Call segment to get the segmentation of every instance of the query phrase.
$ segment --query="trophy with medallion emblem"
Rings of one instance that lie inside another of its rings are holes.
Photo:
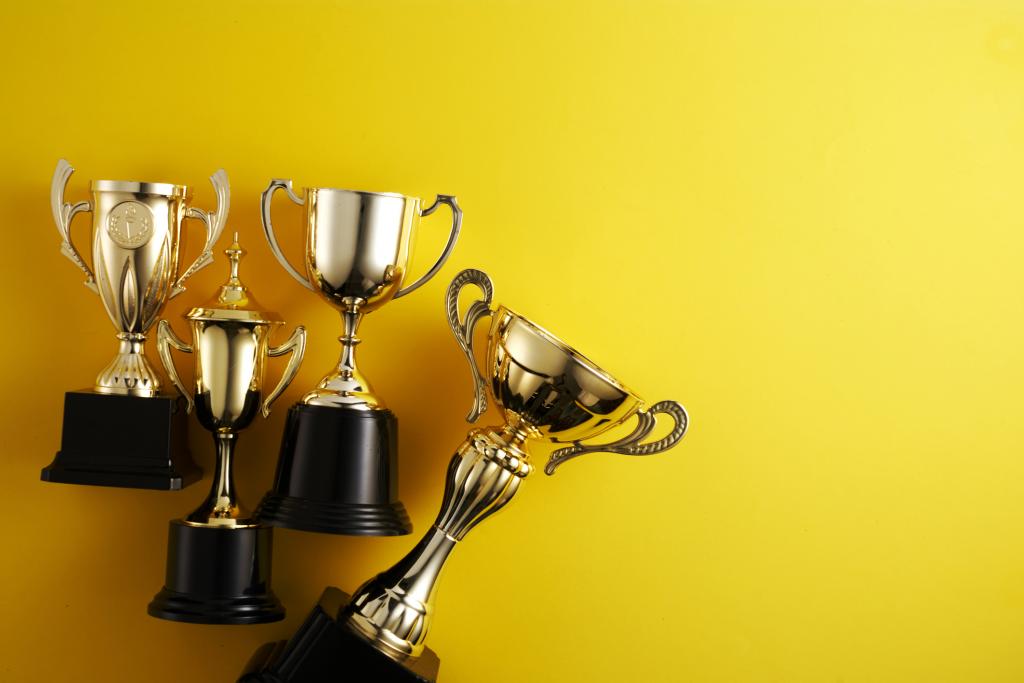
[[[424,644],[433,620],[439,576],[453,551],[472,529],[509,503],[533,470],[530,444],[543,441],[562,445],[550,455],[543,471],[549,476],[565,463],[583,455],[602,451],[633,456],[653,455],[673,448],[685,434],[689,420],[683,406],[672,400],[648,405],[639,395],[538,324],[504,306],[492,306],[493,283],[482,271],[469,269],[458,274],[449,287],[446,300],[448,319],[458,342],[473,371],[475,398],[467,421],[475,422],[488,406],[488,392],[503,414],[501,424],[470,431],[448,465],[441,508],[431,528],[404,558],[360,587],[351,599],[336,588],[328,588],[306,622],[290,641],[265,645],[253,656],[240,680],[245,683],[293,683],[377,681],[392,683],[430,683],[436,680],[440,659]],[[484,372],[479,369],[473,350],[473,330],[486,316],[491,318]],[[463,287],[471,284],[480,288],[485,296],[471,305],[462,319],[458,312],[458,296]],[[633,420],[635,426],[625,437],[597,444],[594,439]],[[671,427],[661,439],[650,440],[659,415],[671,420]]]
[[[144,351],[147,335],[168,300],[182,293],[189,277],[212,261],[212,247],[221,234],[229,209],[229,187],[226,173],[220,169],[210,177],[217,199],[217,209],[208,212],[192,205],[192,189],[183,185],[150,182],[99,180],[91,182],[91,199],[70,203],[65,201],[63,192],[74,168],[63,159],[58,162],[51,185],[51,209],[62,240],[61,250],[86,276],[85,285],[98,295],[117,333],[118,349],[113,359],[100,372],[93,387],[65,393],[61,447],[52,463],[42,470],[41,479],[51,482],[177,490],[197,480],[201,476],[186,447],[184,413],[176,397],[164,391],[160,378]],[[205,242],[198,256],[187,268],[180,268],[182,231],[186,219],[199,220],[206,228]],[[80,213],[92,215],[91,266],[72,242],[71,220]]]

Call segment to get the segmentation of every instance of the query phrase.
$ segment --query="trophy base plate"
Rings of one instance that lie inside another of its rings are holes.
[[[337,588],[329,587],[323,593],[317,605],[290,640],[267,643],[255,652],[237,683],[364,683],[369,680],[378,683],[435,683],[440,663],[436,654],[428,648],[417,659],[399,663],[380,652],[340,623],[338,619],[350,597]]]
[[[410,534],[412,524],[402,503],[398,499],[397,418],[388,410],[360,410],[297,404],[290,409],[284,433],[273,489],[265,495],[255,513],[261,521],[274,526],[314,532],[353,535],[392,536]]]
[[[178,398],[166,395],[143,397],[99,393],[89,390],[65,392],[61,447],[52,463],[42,470],[41,479],[47,482],[164,490],[179,490],[199,480],[202,472],[192,459],[187,443],[185,411]]]
[[[165,587],[156,595],[147,608],[151,616],[174,621],[207,624],[256,624],[278,621],[284,618],[285,610],[270,588],[272,529],[263,526],[234,528],[190,526],[181,520],[172,520],[169,527],[167,566]]]

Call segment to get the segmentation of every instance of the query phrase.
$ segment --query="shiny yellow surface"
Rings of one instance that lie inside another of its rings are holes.
[[[65,155],[93,178],[188,178],[202,207],[215,205],[207,174],[223,166],[232,178],[231,224],[248,247],[247,280],[266,307],[309,329],[308,358],[278,407],[295,402],[337,356],[338,314],[296,285],[260,241],[258,196],[269,178],[293,174],[296,183],[390,189],[416,196],[455,192],[466,213],[465,229],[447,267],[419,292],[383,307],[365,328],[360,363],[401,420],[401,498],[422,531],[438,511],[445,464],[463,438],[471,385],[442,313],[444,288],[460,268],[483,267],[500,286],[500,300],[563,338],[646,396],[681,398],[695,419],[683,445],[658,458],[592,454],[524,487],[510,507],[473,531],[442,578],[429,645],[442,655],[441,683],[498,683],[641,680],[662,683],[1013,683],[1024,679],[1024,408],[1024,8],[1010,1],[716,2],[194,2],[175,3],[9,3],[0,26],[5,106],[0,108],[1,291],[4,297],[1,503],[9,510],[0,565],[0,679],[12,681],[230,681],[257,644],[292,633],[327,583],[349,590],[407,552],[409,540],[275,533],[274,586],[290,613],[283,623],[249,627],[196,627],[151,619],[144,609],[164,571],[166,524],[201,496],[210,480],[178,494],[43,484],[37,477],[58,446],[63,390],[88,386],[110,353],[110,324],[79,272],[62,255],[46,197],[55,160]],[[285,410],[247,429],[237,484],[250,500],[271,483]],[[175,321],[222,281],[222,268],[206,268],[163,311]],[[442,247],[443,230],[421,231],[411,272],[423,272]],[[209,435],[192,422],[191,447],[210,473]],[[158,81],[125,70],[160,59],[172,70]],[[281,234],[298,236],[301,212],[280,212]],[[202,240],[189,236],[181,259],[195,258]],[[296,260],[303,246],[297,237],[285,247]]]

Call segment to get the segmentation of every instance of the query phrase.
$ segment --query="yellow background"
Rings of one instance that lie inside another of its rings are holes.
[[[431,284],[365,319],[360,364],[401,420],[401,494],[420,534],[431,523],[440,499],[444,466],[465,433],[472,384],[441,312],[445,285],[461,267],[485,268],[503,301],[554,331],[652,400],[677,398],[691,410],[693,430],[674,452],[645,460],[598,454],[573,462],[553,478],[534,474],[511,507],[475,530],[450,559],[429,644],[442,655],[441,682],[603,681],[842,682],[1024,681],[1024,458],[1021,451],[1024,324],[1024,12],[1018,2],[985,2],[222,2],[19,2],[3,9],[0,202],[3,332],[0,612],[0,679],[7,681],[231,681],[258,644],[291,635],[326,584],[349,590],[402,555],[417,539],[344,538],[285,531],[275,535],[274,585],[290,612],[282,623],[251,627],[188,626],[149,618],[144,607],[162,583],[167,522],[198,504],[210,481],[173,493],[42,484],[38,474],[59,445],[63,391],[88,386],[115,349],[113,329],[77,269],[61,256],[48,202],[49,178],[62,155],[76,165],[67,196],[82,200],[93,177],[189,182],[200,206],[213,207],[208,175],[221,166],[231,175],[231,221],[250,253],[242,271],[264,305],[309,328],[307,361],[269,420],[259,420],[240,439],[239,486],[251,506],[270,484],[286,408],[330,367],[337,355],[338,317],[275,264],[259,228],[257,196],[271,177],[293,177],[296,183],[458,196],[467,215],[463,237],[448,265]],[[226,237],[214,262],[164,312],[184,332],[180,316],[224,279]],[[424,220],[414,268],[422,272],[442,246],[446,217]],[[298,209],[283,201],[274,206],[291,255],[300,247]],[[201,465],[213,461],[209,437],[192,421],[190,443]],[[187,254],[197,253],[201,226],[191,224]],[[86,245],[89,231],[82,219],[74,233]]]

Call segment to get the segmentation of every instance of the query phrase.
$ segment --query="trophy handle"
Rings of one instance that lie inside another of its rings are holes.
[[[433,266],[421,277],[413,283],[397,292],[394,298],[399,298],[414,291],[435,276],[448,259],[457,241],[461,229],[462,219],[462,213],[455,196],[447,195],[438,195],[431,206],[420,211],[420,217],[430,216],[442,204],[447,204],[452,211],[453,219],[451,231],[447,242],[440,256]]]
[[[181,352],[192,353],[194,348],[179,338],[167,320],[163,319],[159,321],[157,335],[157,350],[165,369],[177,390],[186,401],[188,415],[193,411],[193,400],[180,378],[169,347],[173,347]]]
[[[474,382],[475,396],[474,404],[466,418],[468,422],[474,422],[487,408],[486,384],[483,375],[476,362],[473,350],[473,332],[480,319],[491,314],[491,304],[493,293],[493,285],[486,273],[475,269],[467,269],[460,272],[449,285],[446,296],[446,305],[448,321],[458,343],[469,363]],[[484,298],[473,303],[466,312],[465,322],[459,320],[458,301],[460,291],[468,284],[474,284],[482,290]]]
[[[268,356],[275,357],[288,353],[292,353],[281,379],[273,390],[266,398],[261,407],[262,417],[269,417],[271,406],[274,402],[294,378],[303,359],[306,341],[306,329],[301,325],[296,327],[289,339],[280,346],[272,347],[268,350]]]
[[[554,451],[550,456],[544,470],[547,475],[552,475],[558,466],[571,459],[587,453],[602,451],[634,456],[643,456],[655,454],[672,448],[686,433],[689,421],[687,413],[682,405],[674,401],[662,401],[655,404],[648,410],[637,411],[638,423],[633,432],[624,438],[607,444],[587,445],[576,442],[571,446]],[[675,424],[671,432],[660,440],[645,444],[640,443],[654,428],[656,421],[655,415],[659,413],[669,414],[673,419]]]
[[[186,217],[200,220],[206,225],[207,237],[202,252],[177,280],[174,285],[170,294],[170,299],[185,291],[184,282],[197,271],[210,264],[213,259],[212,251],[214,244],[218,241],[225,226],[230,206],[230,189],[226,172],[222,168],[209,177],[217,197],[217,207],[215,211],[209,212],[192,207],[187,208]]]
[[[70,229],[73,217],[78,213],[92,211],[93,207],[91,201],[84,201],[73,204],[65,203],[63,197],[67,182],[75,170],[65,159],[60,159],[55,170],[51,186],[51,208],[55,222],[62,239],[61,252],[85,273],[87,278],[84,284],[93,291],[98,293],[95,277],[92,271],[73,244]]]
[[[308,289],[315,291],[314,287],[307,278],[291,265],[277,242],[271,222],[271,203],[274,193],[279,189],[284,189],[291,201],[301,206],[305,204],[305,200],[294,193],[291,179],[273,179],[261,195],[261,218],[266,237],[273,253],[277,259],[286,270],[295,279]]]

